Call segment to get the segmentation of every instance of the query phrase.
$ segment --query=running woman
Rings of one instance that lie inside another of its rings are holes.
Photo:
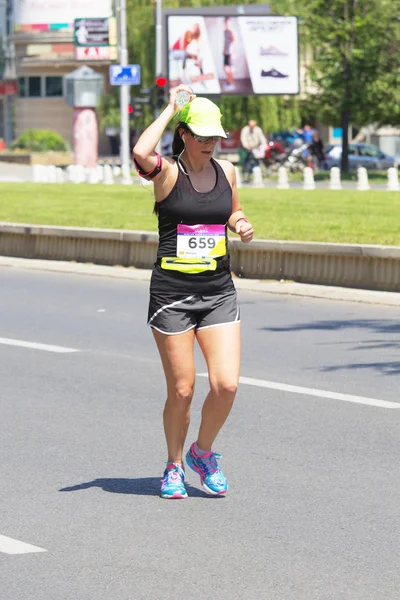
[[[218,139],[227,137],[221,123],[220,109],[208,99],[195,97],[187,86],[181,85],[171,92],[168,105],[156,120],[142,133],[133,150],[136,167],[140,175],[154,182],[155,208],[159,223],[159,246],[151,280],[148,320],[159,351],[166,379],[167,395],[163,418],[168,454],[161,490],[162,498],[186,498],[183,451],[190,420],[190,410],[195,384],[194,340],[198,342],[207,364],[210,389],[202,407],[202,417],[197,439],[186,454],[186,464],[200,475],[201,484],[207,493],[214,495],[224,494],[228,489],[228,483],[218,464],[219,455],[211,448],[232,407],[238,386],[240,363],[240,313],[230,269],[227,228],[241,236],[242,243],[250,242],[253,236],[253,228],[241,208],[237,191],[234,166],[227,160],[214,160],[213,155]],[[161,157],[154,151],[165,129],[178,110],[176,95],[181,89],[191,93],[191,100],[180,112],[174,134],[172,157]]]

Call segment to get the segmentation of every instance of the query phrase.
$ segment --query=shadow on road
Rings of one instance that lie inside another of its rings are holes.
[[[377,333],[384,333],[393,334],[400,333],[400,323],[396,320],[391,320],[351,319],[346,320],[338,320],[316,321],[309,323],[304,323],[289,325],[285,327],[266,327],[261,329],[266,331],[279,332],[288,332],[310,330],[318,330],[335,331],[345,329],[365,329]]]
[[[136,478],[132,479],[124,478],[106,478],[96,479],[92,481],[61,488],[59,492],[71,492],[88,489],[88,488],[97,487],[107,492],[122,494],[142,495],[155,496],[160,496],[160,491],[161,477],[148,477],[146,478]],[[210,498],[221,498],[225,496],[211,496],[200,490],[186,483],[185,485],[189,496],[193,497]]]
[[[324,372],[331,372],[343,370],[364,369],[374,369],[378,371],[384,375],[400,375],[400,362],[372,362],[370,363],[355,363],[344,365],[336,366],[332,366],[326,367],[321,370]]]
[[[391,350],[400,348],[400,340],[398,335],[400,332],[400,322],[393,320],[348,319],[348,320],[319,321],[289,325],[284,327],[269,327],[261,328],[265,331],[284,333],[299,331],[339,331],[349,329],[367,330],[373,334],[387,334],[385,338],[370,339],[357,341],[352,340],[336,341],[330,341],[325,337],[320,341],[316,342],[317,345],[332,345],[341,344],[344,346],[352,345],[346,350],[354,351],[390,349]],[[330,372],[342,370],[373,369],[384,375],[396,375],[400,374],[400,362],[396,361],[390,361],[376,362],[353,363],[337,366],[327,366],[321,370],[325,372]]]

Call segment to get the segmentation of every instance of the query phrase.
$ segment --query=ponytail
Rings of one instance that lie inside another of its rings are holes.
[[[179,130],[183,128],[186,132],[187,131],[187,127],[185,123],[179,122],[176,127],[175,129],[174,136],[172,144],[172,149],[173,155],[179,155],[184,150],[185,146],[180,134],[179,135]]]

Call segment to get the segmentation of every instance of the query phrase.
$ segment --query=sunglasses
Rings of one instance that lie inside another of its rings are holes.
[[[220,138],[220,136],[200,136],[195,134],[189,130],[189,132],[191,135],[197,142],[202,143],[212,142],[213,143],[217,142]]]

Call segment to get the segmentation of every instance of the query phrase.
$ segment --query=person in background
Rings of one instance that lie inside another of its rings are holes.
[[[258,164],[258,160],[264,158],[267,141],[262,129],[258,126],[256,120],[249,120],[247,126],[241,129],[240,139],[241,145],[245,152],[243,160],[243,173],[246,180],[249,181],[252,173],[252,168]]]
[[[85,45],[87,42],[88,33],[89,33],[86,27],[86,19],[83,19],[76,23],[78,26],[75,31],[75,35],[77,40],[80,45]]]
[[[306,144],[311,144],[313,140],[313,135],[314,131],[312,127],[308,124],[305,124],[303,128],[302,129],[298,129],[297,132],[301,137]]]
[[[314,130],[310,125],[306,123],[302,129],[298,129],[297,132],[300,136],[303,142],[307,147],[303,150],[302,155],[305,161],[309,163],[309,166],[312,166],[311,157],[309,146],[313,140],[313,134]]]
[[[312,138],[312,142],[309,145],[309,150],[311,158],[312,165],[315,170],[323,168],[324,163],[325,159],[324,145],[321,139],[317,130],[314,130]]]

